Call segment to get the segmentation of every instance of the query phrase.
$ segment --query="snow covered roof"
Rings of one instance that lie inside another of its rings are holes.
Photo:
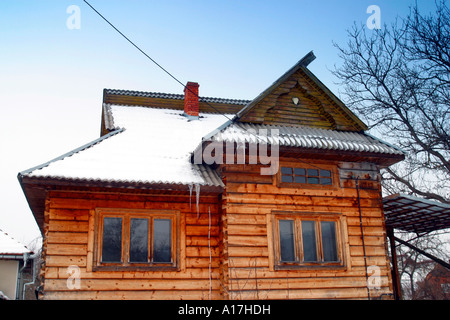
[[[364,152],[398,155],[403,155],[403,151],[368,135],[363,133],[341,131],[307,127],[300,127],[243,123],[235,122],[230,124],[220,131],[212,134],[207,140],[222,142],[227,141],[239,143],[256,143],[263,141],[269,144],[276,144],[281,146],[296,147],[311,149]],[[271,135],[274,129],[278,130],[278,136]]]
[[[9,235],[0,229],[0,255],[7,255],[9,256],[22,255],[25,253],[31,253],[31,251],[23,245],[17,241]]]
[[[107,105],[110,125],[117,129],[110,133],[84,146],[37,167],[25,171],[20,174],[29,177],[60,179],[68,179],[145,184],[197,185],[220,187],[224,186],[218,174],[207,166],[191,164],[190,159],[191,153],[204,136],[225,123],[232,115],[227,116],[216,114],[200,114],[199,120],[190,121],[182,115],[183,111],[168,109],[156,109],[147,107]]]
[[[193,152],[200,147],[202,141],[227,141],[253,143],[266,139],[261,133],[263,128],[270,133],[272,129],[278,129],[279,135],[275,139],[269,138],[269,143],[284,146],[328,150],[362,152],[396,155],[403,155],[402,151],[363,133],[338,131],[304,127],[296,127],[243,123],[231,121],[235,115],[228,115],[201,113],[199,120],[191,121],[179,110],[104,104],[105,124],[111,132],[85,145],[46,163],[22,172],[22,177],[99,182],[104,186],[108,183],[131,184],[182,186],[197,185],[223,188],[224,184],[216,172],[206,165],[192,164],[190,160]]]

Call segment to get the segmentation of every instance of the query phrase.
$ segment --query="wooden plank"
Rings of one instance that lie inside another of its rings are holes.
[[[256,214],[248,214],[232,213],[228,212],[227,217],[229,225],[230,224],[237,225],[235,224],[254,225],[264,225],[266,222],[266,214],[261,214],[257,211]]]
[[[88,237],[88,233],[70,232],[55,232],[49,231],[47,237],[47,243],[50,244],[54,243],[59,244],[87,244]]]
[[[88,217],[89,211],[87,210],[83,210],[61,209],[50,209],[49,212],[49,218],[52,220],[67,220],[84,221],[88,221]]]
[[[186,268],[208,268],[210,265],[209,255],[208,257],[186,257]],[[217,259],[212,259],[211,264],[212,268],[218,268],[220,265],[220,261]]]
[[[267,247],[229,247],[228,249],[228,253],[229,257],[267,257],[268,255],[268,251]]]
[[[311,279],[334,278],[343,280],[347,278],[365,279],[365,272],[364,265],[349,269],[329,269],[325,268],[321,269],[315,268],[304,268],[299,271],[293,270],[270,270],[267,268],[261,267],[257,267],[256,274],[258,275],[258,279],[297,279],[304,279],[302,278]],[[255,267],[250,265],[245,267],[236,267],[232,269],[232,279],[254,279],[255,271]],[[381,276],[387,276],[389,272],[385,267],[381,268]],[[378,265],[374,263],[373,265]]]
[[[257,194],[227,194],[226,198],[228,202],[252,204],[261,204],[282,205],[284,204],[297,206],[299,205],[316,206],[351,207],[357,207],[356,199],[336,197],[307,196],[289,195]],[[361,199],[361,207],[365,208],[368,207],[377,207],[380,203],[380,199]]]
[[[51,220],[49,224],[49,231],[60,232],[87,232],[89,227],[88,221],[82,220],[84,221],[80,221],[74,220],[76,221],[64,220]]]
[[[80,278],[87,279],[141,279],[145,280],[160,279],[178,279],[182,280],[209,279],[209,268],[190,268],[185,271],[170,272],[152,271],[101,271],[89,272],[86,268],[80,267]],[[51,267],[46,269],[46,279],[67,279],[69,276],[67,267]],[[217,268],[213,268],[212,271],[213,278],[216,278],[218,272]]]
[[[238,256],[230,256],[228,266],[229,264],[230,274],[232,274],[234,269],[239,268],[246,268],[263,267],[268,268],[269,266],[269,260],[267,256],[255,256],[251,257],[245,256],[240,257]]]
[[[300,278],[290,278],[286,279],[278,278],[273,279],[261,278],[255,279],[255,273],[249,272],[247,278],[237,279],[231,279],[232,283],[231,286],[237,290],[265,290],[296,289],[332,289],[339,290],[343,288],[367,288],[367,283],[365,277],[347,277],[343,278],[337,277],[332,277]],[[382,286],[388,286],[388,277],[379,277]]]
[[[374,246],[367,246],[366,245],[365,250],[367,256],[375,256],[386,257],[386,250],[384,247]],[[362,246],[350,246],[350,250],[351,256],[364,256],[364,251]]]
[[[340,188],[336,190],[324,188],[320,189],[296,188],[283,187],[281,188],[274,185],[247,183],[236,183],[227,181],[227,194],[246,194],[250,193],[274,195],[286,195],[309,196],[335,197],[350,198],[356,199],[357,195],[357,189],[342,189]],[[360,190],[360,198],[364,198],[371,199],[379,196],[378,192],[373,190]]]
[[[267,247],[268,245],[268,240],[266,235],[260,236],[251,235],[253,236],[228,235],[228,245],[231,246],[251,246],[249,247],[256,246]]]
[[[321,299],[319,300],[328,299],[367,299],[367,290],[364,288],[342,288],[338,290],[332,289],[295,289],[273,290],[268,290],[264,292],[253,291],[231,292],[231,299],[240,300],[240,299],[251,300],[259,298],[260,296],[264,299],[274,300],[285,299]]]
[[[206,247],[187,247],[186,250],[186,257],[209,257],[210,253],[212,257],[218,257],[219,255],[219,248],[215,247],[210,247],[212,248]]]
[[[359,216],[359,212],[357,207],[349,207],[323,206],[301,205],[279,204],[271,204],[269,203],[265,204],[243,203],[231,203],[227,203],[226,209],[228,213],[237,214],[246,214],[261,215],[270,214],[274,211],[312,212],[333,213],[340,213],[349,216]],[[363,212],[365,216],[380,216],[381,212],[380,208],[364,208]]]
[[[267,234],[267,228],[265,224],[263,225],[237,225],[229,224],[228,227],[228,235],[248,235],[246,236],[255,235],[266,236]]]
[[[215,237],[219,235],[219,227],[217,226],[211,226],[211,228],[208,227],[210,226],[197,226],[187,225],[186,228],[186,236],[208,236],[209,231],[211,235],[210,236]]]
[[[48,255],[50,256],[46,256],[46,262],[45,267],[68,267],[74,265],[80,267],[86,267],[86,256],[62,256]]]
[[[209,299],[209,290],[200,291],[184,290],[176,291],[168,290],[164,291],[150,290],[144,291],[48,291],[44,296],[44,300],[205,300]],[[220,291],[214,290],[212,292],[212,299],[221,299]]]
[[[134,290],[190,290],[194,291],[201,290],[209,290],[210,284],[209,279],[201,280],[203,279],[197,279],[194,286],[191,280],[167,279],[151,279],[147,280],[141,279],[86,279],[80,278],[80,290],[84,291],[91,290],[98,291],[105,290],[109,291]],[[67,286],[67,280],[63,279],[48,279],[45,284],[45,289],[49,291],[69,291],[73,290]],[[217,290],[220,284],[215,281],[213,289]]]
[[[87,245],[83,244],[82,245],[78,244],[63,244],[59,243],[57,244],[48,244],[47,247],[46,254],[48,255],[63,256],[82,256],[87,255]]]
[[[254,173],[248,173],[244,172],[240,173],[228,172],[230,173],[226,173],[226,179],[227,183],[231,182],[238,183],[249,183],[268,184],[272,184],[273,182],[273,176],[267,175],[262,175]]]
[[[199,246],[208,246],[210,245],[214,247],[219,245],[219,239],[216,237],[211,237],[211,239],[208,239],[207,236],[187,236],[186,239],[186,246],[194,246],[192,247]]]

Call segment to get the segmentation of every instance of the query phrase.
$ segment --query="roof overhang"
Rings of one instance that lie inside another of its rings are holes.
[[[75,179],[56,178],[44,177],[30,177],[19,174],[18,179],[33,215],[40,230],[43,234],[44,226],[45,211],[47,196],[48,192],[54,190],[61,190],[93,191],[119,193],[132,193],[136,192],[152,194],[157,193],[184,194],[189,194],[191,186],[182,184],[159,183],[155,182],[150,183],[146,182],[120,181],[109,181],[97,180]],[[224,187],[220,185],[200,185],[201,195],[210,194],[219,194],[223,192]]]
[[[386,197],[383,199],[383,203],[386,221],[386,227],[419,234],[450,228],[450,205],[434,201],[424,199],[408,195],[400,194],[395,194]]]

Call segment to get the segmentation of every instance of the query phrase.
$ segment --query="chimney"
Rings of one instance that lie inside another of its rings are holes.
[[[185,87],[184,92],[185,95],[184,100],[184,114],[191,120],[198,119],[199,115],[199,98],[198,94],[199,90],[199,84],[194,82],[188,82]]]

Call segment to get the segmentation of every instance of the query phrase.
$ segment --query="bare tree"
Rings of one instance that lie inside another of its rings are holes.
[[[424,285],[427,275],[435,268],[436,264],[418,252],[405,246],[397,246],[397,250],[399,274],[401,281],[403,297],[406,299],[423,299]],[[449,242],[439,235],[443,233],[434,232],[418,237],[412,234],[403,234],[399,236],[414,246],[435,256],[438,256],[447,261],[449,257],[446,251]]]
[[[428,15],[421,14],[416,6],[410,9],[410,14],[405,18],[397,18],[396,22],[390,26],[385,25],[380,29],[368,30],[365,25],[348,30],[349,40],[346,47],[335,44],[343,63],[332,72],[341,82],[345,102],[367,122],[370,128],[375,128],[382,137],[398,146],[407,153],[406,161],[383,170],[384,188],[389,193],[401,192],[416,195],[450,204],[450,29],[450,11],[444,0],[440,0],[436,5],[436,13]]]

